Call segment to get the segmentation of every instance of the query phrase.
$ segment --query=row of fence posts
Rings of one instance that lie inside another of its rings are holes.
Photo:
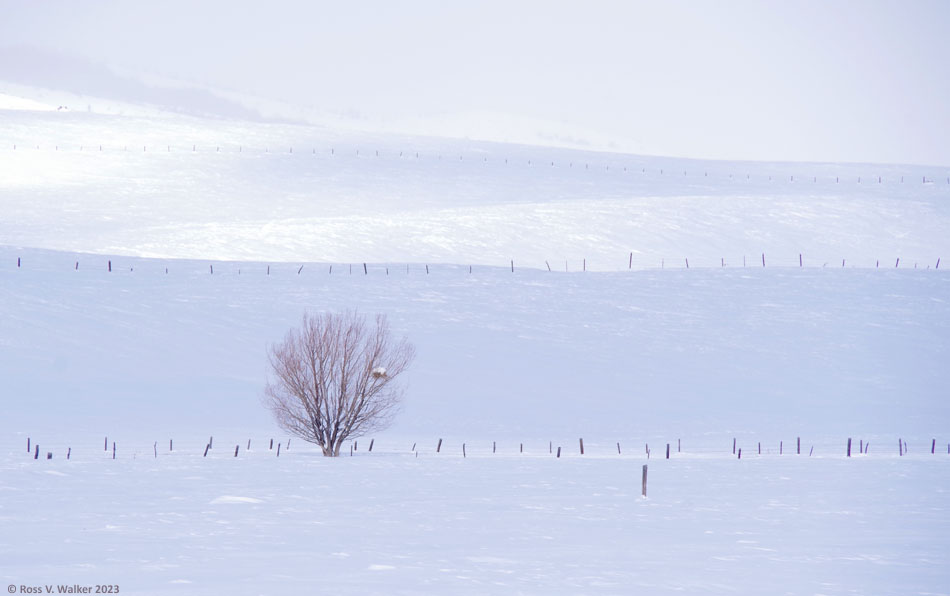
[[[629,253],[628,268],[632,270],[633,258],[633,252]],[[804,268],[802,252],[798,254],[799,268]],[[766,255],[762,252],[761,259],[762,268],[766,268]],[[107,272],[113,272],[112,262],[110,258],[107,262]],[[363,261],[362,266],[364,275],[368,275],[368,264]],[[942,259],[938,257],[933,268],[938,271]],[[514,259],[510,259],[510,272],[515,273]],[[22,258],[17,256],[17,268],[22,268]],[[721,256],[720,263],[721,268],[726,268],[725,258]],[[899,268],[901,258],[897,257],[893,268]],[[214,265],[209,263],[209,274],[214,275]],[[690,269],[689,259],[684,257],[685,268]],[[553,271],[549,261],[545,260],[547,271]],[[586,257],[582,261],[582,271],[586,272]],[[327,273],[332,276],[334,265],[330,264]],[[300,275],[305,265],[300,265],[295,272]],[[79,270],[80,263],[77,259],[74,264],[74,270]],[[385,274],[390,275],[390,268],[387,264],[385,268]],[[349,275],[353,274],[353,265],[349,263]],[[429,264],[424,265],[426,274],[430,273]],[[266,265],[266,275],[270,275],[270,265]],[[842,269],[846,266],[846,259],[842,259],[841,264]],[[661,269],[665,269],[665,257],[661,262]],[[878,258],[874,268],[880,268],[880,260]],[[410,265],[406,264],[406,274],[410,274]],[[746,259],[743,255],[743,268],[747,267]],[[468,274],[472,273],[473,269],[471,264],[468,268]],[[568,262],[565,260],[565,271],[568,271]],[[914,269],[918,268],[918,262],[914,262]],[[822,268],[826,267],[828,263],[823,263]],[[242,271],[239,267],[238,274],[240,275]],[[134,268],[130,267],[129,271],[134,271]],[[164,271],[168,274],[167,266]]]
[[[926,175],[921,175],[921,184],[935,183],[937,178],[932,176],[929,180]],[[666,175],[666,168],[651,168],[651,173],[657,170],[660,176]],[[619,167],[615,166],[615,170],[630,171],[635,171],[635,168],[627,166]],[[489,160],[487,156],[482,156],[481,160],[474,158],[469,161],[488,163]],[[784,180],[784,176],[780,177],[773,175],[768,175],[768,181],[779,180]],[[103,152],[103,144],[91,146],[99,152]],[[289,146],[286,154],[294,154],[294,146]],[[882,185],[884,178],[880,174],[877,178],[877,183]],[[526,164],[530,166],[537,160],[529,159],[525,159]],[[190,153],[197,153],[197,144],[193,144]],[[555,167],[556,161],[546,161],[538,163],[550,163],[550,167]],[[795,175],[789,175],[788,182],[795,183]],[[862,184],[863,176],[856,176],[856,183]],[[142,145],[142,153],[148,153],[148,145]],[[221,145],[216,145],[214,153],[221,153]],[[590,162],[584,163],[584,170],[590,170]],[[336,155],[335,148],[331,148],[329,153],[332,157]],[[317,155],[316,147],[312,147],[310,155]],[[708,170],[703,170],[703,178],[709,178]],[[361,154],[361,149],[355,149],[355,156],[359,157]],[[610,170],[610,165],[606,163],[603,167],[605,172]],[[171,153],[171,145],[166,144],[166,153]],[[128,152],[129,145],[123,145],[122,152]],[[841,176],[835,176],[835,183],[839,184],[841,180]],[[243,153],[243,145],[238,145],[238,153]],[[264,147],[264,154],[270,154],[269,147]],[[905,177],[903,174],[900,178],[900,184],[905,183]],[[18,150],[18,145],[13,143],[12,147],[14,152]],[[648,169],[641,166],[641,173],[646,174]],[[437,154],[437,160],[441,161],[443,158],[443,154]],[[86,145],[80,145],[79,151],[85,151]],[[463,155],[459,154],[458,161],[465,161]],[[54,143],[54,151],[59,151],[59,145]],[[683,177],[687,177],[689,170],[683,170]],[[735,174],[729,174],[728,178],[731,180],[735,179]],[[813,183],[817,183],[818,176],[812,176]],[[401,150],[398,157],[402,158],[406,152]],[[414,152],[416,160],[420,158],[419,152]],[[509,158],[503,158],[505,165],[509,164]],[[380,156],[379,150],[375,150],[375,158]],[[573,170],[573,161],[569,161],[569,168]],[[33,145],[36,150],[40,150],[41,145]],[[746,180],[751,180],[751,174],[747,174]],[[950,177],[946,177],[947,184],[950,184]],[[325,155],[325,149],[320,153]],[[275,151],[275,155],[280,154]]]
[[[27,437],[27,453],[33,453],[33,459],[38,460],[40,452],[39,444],[33,444],[30,437]],[[742,460],[742,449],[736,437],[732,439],[732,454]],[[859,454],[869,454],[870,441],[859,440]],[[549,441],[549,453],[560,459],[562,452],[562,446],[558,445],[555,453],[553,441]],[[899,437],[899,455],[904,456],[908,451],[907,442]],[[849,459],[852,455],[852,437],[847,438],[845,454]],[[207,457],[208,453],[213,449],[213,436],[211,436],[204,449],[203,457]],[[796,437],[795,453],[800,456],[802,450],[801,437]],[[352,442],[349,447],[351,457],[358,450],[358,440]],[[585,455],[585,450],[583,438],[578,438],[579,455]],[[671,459],[671,443],[665,443],[665,459]],[[645,455],[649,460],[652,453],[648,443],[645,443]],[[462,458],[467,458],[467,444],[462,442]],[[116,442],[111,443],[112,459],[116,459]],[[441,453],[443,439],[439,438],[436,448],[436,453]],[[936,454],[936,438],[932,438],[931,454]],[[109,452],[109,441],[107,435],[104,439],[104,451]],[[784,441],[779,441],[779,455],[784,455]],[[277,442],[276,457],[280,456],[283,443]],[[417,444],[413,443],[410,451],[418,458]],[[372,452],[376,440],[371,438],[367,452]],[[158,454],[157,441],[153,444],[153,454],[156,459]],[[617,455],[622,455],[621,442],[616,442]],[[236,444],[233,457],[238,457],[240,450],[240,444]],[[497,441],[492,441],[492,454],[497,453]],[[762,442],[757,442],[757,454],[762,455]],[[676,452],[681,453],[681,439],[677,439]],[[246,451],[250,452],[252,440],[248,438]],[[519,453],[524,454],[524,442],[519,444]],[[169,439],[169,452],[173,452],[173,439]],[[270,439],[269,450],[274,451],[274,439]],[[45,459],[53,459],[53,453],[48,451]],[[67,451],[66,460],[71,458],[71,446]],[[810,446],[808,455],[813,456],[814,446]],[[291,442],[288,438],[285,450],[289,450]],[[950,454],[950,443],[947,443],[947,453]]]

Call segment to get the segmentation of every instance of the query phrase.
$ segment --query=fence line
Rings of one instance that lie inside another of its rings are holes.
[[[197,144],[178,146],[167,144],[148,145],[139,143],[109,146],[101,144],[68,146],[53,143],[53,152],[135,153],[153,155],[166,155],[170,153],[264,155],[282,156],[340,158],[346,155],[358,159],[433,160],[437,162],[518,165],[538,168],[540,163],[549,169],[559,167],[563,169],[590,172],[612,172],[652,175],[669,179],[693,178],[707,180],[711,178],[723,180],[752,182],[767,181],[771,183],[806,184],[831,183],[833,177],[835,185],[847,182],[858,184],[902,184],[909,183],[907,174],[886,177],[881,174],[870,177],[871,183],[862,175],[855,175],[845,178],[840,175],[835,175],[761,174],[754,176],[747,172],[745,176],[717,171],[711,177],[709,170],[703,168],[691,170],[651,164],[650,169],[644,166],[634,167],[631,160],[623,166],[623,159],[607,162],[594,163],[590,161],[578,162],[569,159],[565,162],[529,158],[491,157],[484,155],[471,155],[466,158],[465,154],[441,152],[428,153],[408,150],[393,150],[388,153],[376,149],[369,151],[351,147],[348,153],[336,151],[336,147],[326,147],[319,149],[312,145],[296,150],[294,144],[284,144],[271,150],[271,146],[253,148],[243,144],[235,145],[210,144],[199,148]],[[950,186],[950,175],[945,174],[935,175],[920,175],[919,181],[921,185],[944,183]],[[10,145],[12,151],[21,152],[50,150],[49,146],[33,143],[27,145],[14,143]]]
[[[359,262],[354,273],[353,263],[346,263],[342,273],[334,273],[332,263],[309,262],[299,265],[291,261],[278,263],[287,268],[290,273],[300,276],[308,264],[322,267],[313,267],[308,271],[322,271],[329,276],[346,276],[375,274],[389,276],[392,263],[379,263]],[[513,274],[523,269],[556,273],[548,261],[544,261],[545,267],[534,265],[516,267],[516,260],[510,259],[506,265],[470,265],[454,264],[432,265],[425,263],[415,263],[416,269],[408,262],[405,267],[405,275],[416,274],[429,275],[441,267],[466,271],[470,275],[481,270],[509,270]],[[617,273],[622,271],[685,270],[699,269],[703,270],[739,268],[730,264],[725,257],[719,257],[718,265],[697,267],[695,263],[691,266],[689,257],[683,258],[681,267],[666,267],[666,259],[662,258],[653,267],[643,266],[633,267],[633,252],[626,260],[627,268],[607,269],[599,273]],[[808,269],[848,268],[847,259],[842,259],[840,267],[823,260],[820,266],[806,263],[802,253],[798,253],[798,260],[776,264],[771,259],[767,262],[765,253],[760,254],[761,265],[750,267],[744,254],[741,268],[747,269],[751,268]],[[233,264],[231,274],[248,275],[254,272],[271,277],[273,265],[275,277],[279,272],[277,263],[258,262],[255,267],[248,267],[248,262],[224,261],[210,262],[205,271],[210,277],[215,275],[214,265],[218,264],[218,275],[222,275],[222,265]],[[71,257],[63,264],[63,270],[81,271],[100,270],[106,273],[121,273],[125,268],[112,264],[115,257],[98,259],[93,255],[89,255],[96,265],[80,267],[84,260]],[[915,260],[912,267],[906,263],[901,268],[901,258],[896,256],[892,269],[940,270],[941,257],[937,257],[932,266],[929,262],[923,267]],[[172,268],[163,265],[165,275],[183,270],[193,274],[200,270],[193,268]],[[29,269],[30,261],[18,255],[15,269]],[[874,265],[858,266],[851,264],[852,269],[881,269],[881,260],[876,258]],[[588,258],[581,258],[580,273],[588,273]],[[141,263],[149,261],[144,258],[129,257],[130,261]],[[192,262],[196,259],[174,259],[171,261]],[[127,266],[130,273],[135,271],[135,264]],[[569,272],[568,261],[565,261],[565,272]],[[41,259],[45,264],[49,260]]]

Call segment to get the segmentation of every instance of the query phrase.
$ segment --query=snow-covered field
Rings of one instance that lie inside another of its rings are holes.
[[[642,455],[590,451],[557,459],[547,455],[547,445],[528,444],[524,456],[510,442],[494,457],[484,441],[463,460],[458,444],[436,455],[434,440],[419,445],[416,458],[408,444],[378,443],[373,451],[333,461],[294,445],[278,459],[260,436],[234,459],[235,437],[215,437],[215,449],[202,459],[204,439],[177,442],[172,453],[159,441],[159,457],[154,460],[151,444],[115,460],[92,440],[76,446],[68,463],[59,451],[51,461],[26,460],[25,445],[2,444],[2,582],[17,585],[119,585],[122,594],[318,594],[946,594],[950,574],[946,561],[948,543],[947,496],[950,489],[950,457],[911,452],[903,458],[885,452],[890,446],[872,445],[870,455],[844,459],[841,444],[834,456],[744,455],[740,462],[730,455],[691,451],[689,443],[668,461],[656,452],[648,464],[648,499],[640,497]]]
[[[101,112],[36,110],[35,96],[0,110],[0,574],[0,587],[111,584],[133,594],[437,593],[770,594],[948,594],[950,421],[945,365],[950,359],[950,277],[938,259],[950,254],[950,188],[947,167],[708,162],[188,117],[142,108]],[[259,402],[266,373],[265,349],[308,309],[383,312],[418,347],[404,409],[389,432],[361,439],[355,456],[331,461],[298,440],[278,458],[267,442],[286,443]],[[650,464],[649,499],[639,496],[643,463]],[[26,450],[27,440],[41,448],[38,461]],[[847,438],[854,438],[854,458],[844,456]]]

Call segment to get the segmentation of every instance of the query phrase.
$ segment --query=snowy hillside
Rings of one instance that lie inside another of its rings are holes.
[[[950,253],[950,172],[946,167],[858,164],[716,162],[334,129],[308,125],[186,116],[143,105],[0,88],[0,580],[15,594],[60,585],[119,585],[122,594],[912,594],[948,594],[950,419],[946,375],[950,352]],[[267,348],[308,310],[382,312],[418,348],[406,399],[392,429],[360,440],[354,456],[330,461],[296,438],[291,449],[261,403]],[[641,498],[641,465],[649,464],[650,498]]]
[[[902,260],[903,266],[933,266],[941,255],[950,254],[950,173],[947,168],[840,164],[778,164],[698,161],[470,141],[351,132],[302,125],[196,118],[131,106],[128,114],[98,114],[95,99],[63,111],[0,110],[0,199],[4,207],[0,236],[2,244],[72,251],[156,257],[239,260],[370,262],[431,262],[504,266],[514,259],[519,266],[544,269],[597,270],[686,266],[736,265],[765,253],[772,265],[798,265],[800,253],[808,266],[851,264],[865,267]]]

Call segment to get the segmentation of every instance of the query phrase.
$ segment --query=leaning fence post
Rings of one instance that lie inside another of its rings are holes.
[[[440,451],[443,440],[441,437],[438,442],[437,449],[437,453],[441,452]]]
[[[642,497],[645,498],[647,497],[647,481],[648,467],[645,463],[642,467]]]

